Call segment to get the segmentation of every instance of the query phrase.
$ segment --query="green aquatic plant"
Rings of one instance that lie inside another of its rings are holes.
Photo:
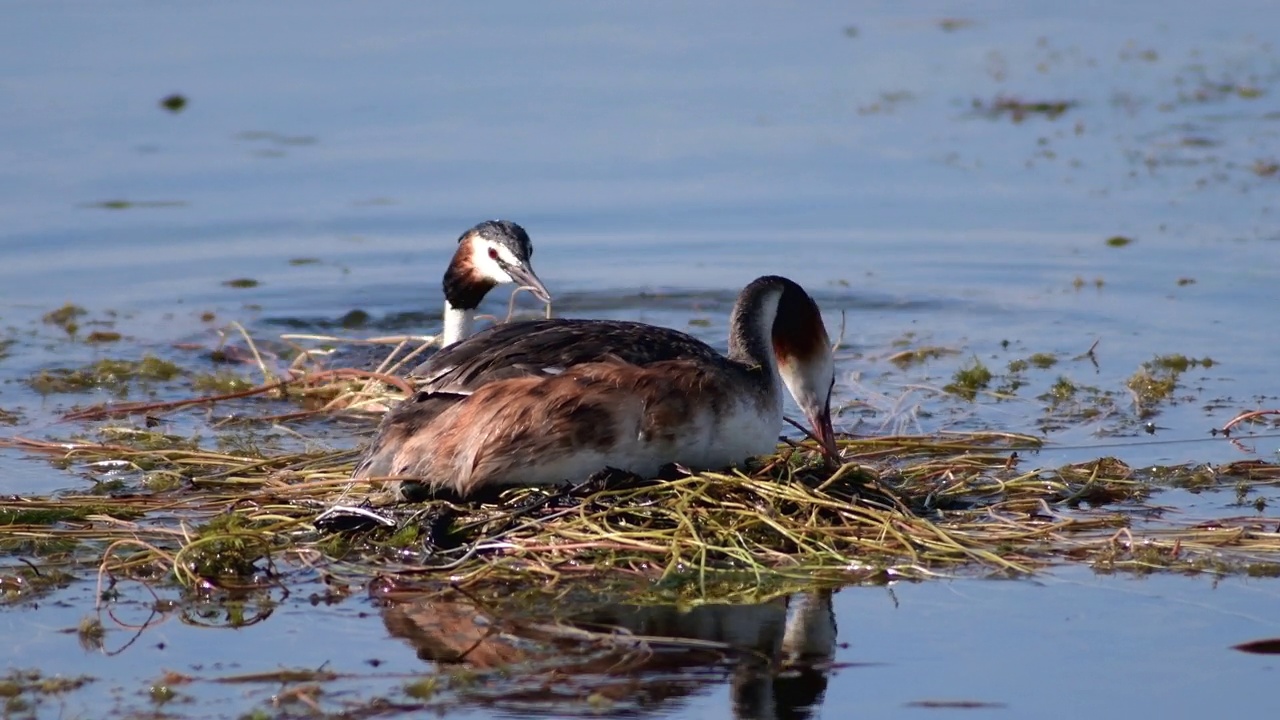
[[[191,380],[191,387],[195,392],[217,394],[226,394],[244,391],[254,387],[258,384],[251,379],[239,374],[227,371],[219,371],[215,373],[204,373],[195,375]]]
[[[221,581],[232,578],[246,578],[258,571],[258,563],[269,558],[271,547],[268,537],[258,531],[262,525],[241,514],[229,513],[214,517],[201,526],[195,528],[190,540],[174,556],[175,571],[180,578],[191,581],[197,578],[215,579]]]
[[[1057,364],[1058,358],[1054,355],[1050,353],[1035,353],[1026,359],[1030,364],[1040,369],[1047,369]]]
[[[1073,399],[1077,394],[1078,388],[1071,380],[1064,376],[1060,376],[1050,388],[1045,399],[1050,400],[1054,404],[1065,402]]]
[[[1194,367],[1210,368],[1215,364],[1212,358],[1192,359],[1180,354],[1160,355],[1145,363],[1124,383],[1133,395],[1139,418],[1148,418],[1157,413],[1159,405],[1172,397],[1182,374]]]
[[[952,382],[944,386],[944,390],[970,401],[974,399],[978,392],[988,387],[994,376],[988,368],[975,357],[971,363],[957,370],[953,376]]]
[[[120,341],[123,337],[120,333],[112,331],[93,331],[83,339],[86,344],[102,344]]]
[[[74,335],[79,330],[78,319],[88,314],[87,310],[74,304],[68,303],[60,308],[46,313],[42,319],[44,323],[60,327],[69,335]]]
[[[175,114],[180,112],[187,106],[188,102],[187,98],[183,95],[178,93],[173,93],[162,98],[159,103],[163,109]]]
[[[34,391],[43,394],[72,393],[100,389],[112,390],[118,395],[125,395],[133,382],[156,382],[172,380],[181,374],[182,370],[174,363],[146,354],[141,360],[102,359],[82,368],[58,368],[41,371],[26,381]]]
[[[1008,117],[1015,123],[1019,123],[1032,116],[1040,116],[1052,120],[1059,117],[1080,103],[1075,100],[1025,100],[1015,97],[1000,95],[988,101],[974,99],[971,104],[976,112],[994,119]]]
[[[0,526],[25,525],[52,525],[60,522],[83,519],[87,516],[102,513],[102,508],[90,506],[82,506],[60,507],[43,504],[35,507],[25,508],[18,506],[8,506],[0,507]]]
[[[924,346],[898,352],[886,358],[901,369],[916,365],[920,365],[932,360],[959,353],[959,351],[948,348],[933,346]]]

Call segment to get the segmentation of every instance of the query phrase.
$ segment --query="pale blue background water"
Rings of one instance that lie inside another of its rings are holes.
[[[912,384],[942,385],[971,356],[999,366],[1035,351],[1074,357],[1098,339],[1100,368],[1068,360],[1034,380],[1044,386],[1060,374],[1123,394],[1123,379],[1157,352],[1213,357],[1219,364],[1187,375],[1183,399],[1157,417],[1166,446],[1097,437],[1090,426],[1053,438],[1080,450],[1048,450],[1032,460],[1047,466],[1108,453],[1138,464],[1273,459],[1280,442],[1266,437],[1241,450],[1206,435],[1242,409],[1277,405],[1275,308],[1280,296],[1279,180],[1252,172],[1254,162],[1280,159],[1280,63],[1270,36],[1280,14],[1270,2],[761,3],[345,3],[329,0],[279,3],[9,2],[0,7],[0,315],[19,340],[0,367],[11,382],[38,368],[216,338],[197,318],[207,310],[270,334],[294,325],[325,327],[355,307],[382,319],[439,307],[439,277],[457,234],[481,218],[506,217],[524,224],[535,238],[535,264],[564,314],[626,316],[685,327],[720,341],[732,294],[754,275],[783,272],[814,290],[834,327],[848,313],[841,387],[847,399],[900,396]],[[1277,706],[1268,688],[1275,662],[1226,650],[1231,644],[1276,633],[1274,582],[1171,577],[1134,581],[1070,570],[1039,581],[936,583],[900,587],[897,611],[878,589],[848,589],[837,596],[845,660],[884,664],[841,670],[829,686],[823,716],[923,714],[903,703],[940,696],[1006,703],[971,715],[1039,717],[1242,714]],[[56,633],[88,612],[91,588],[68,590],[71,609],[4,610],[5,665],[87,671],[133,689],[163,668],[236,658],[244,672],[343,660],[353,646],[415,666],[357,599],[327,610],[292,605],[262,625],[233,633],[167,629],[166,651],[139,648],[114,659],[82,654],[72,636]],[[121,314],[124,348],[90,349],[38,328],[39,315],[67,301]],[[1028,432],[1040,411],[1032,391],[1020,400],[936,413],[920,430],[983,426]],[[0,406],[24,413],[16,433],[66,435],[51,419],[59,408],[107,396],[41,399],[9,381],[0,387]],[[82,480],[6,450],[0,492],[37,493],[84,485]],[[1057,121],[986,119],[971,106],[1001,96],[1081,102]],[[964,353],[905,375],[884,360],[904,332]],[[1239,513],[1228,493],[1175,497],[1191,514]],[[233,688],[216,705],[179,708],[196,715],[234,715],[249,706]],[[723,694],[695,699],[700,716],[727,717]],[[1212,84],[1258,88],[1257,99],[1229,92],[1188,99]],[[176,116],[157,106],[172,91],[191,100]],[[178,205],[108,210],[93,204],[117,200]],[[250,290],[221,285],[241,276],[262,282]],[[948,17],[974,21],[950,33],[938,24]],[[1137,241],[1118,250],[1103,241],[1120,233]],[[884,412],[855,427],[876,432]],[[328,633],[311,632],[320,613]]]

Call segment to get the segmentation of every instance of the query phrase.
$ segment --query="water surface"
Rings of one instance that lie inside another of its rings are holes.
[[[1278,459],[1274,426],[1237,445],[1208,434],[1242,410],[1278,406],[1274,369],[1280,253],[1274,206],[1280,157],[1280,61],[1266,29],[1280,17],[1268,2],[1221,5],[1178,3],[812,3],[786,8],[763,3],[430,6],[416,3],[124,4],[14,4],[0,30],[0,316],[8,330],[0,408],[18,414],[11,434],[56,438],[99,429],[54,422],[64,408],[112,399],[108,391],[39,397],[21,381],[34,371],[150,351],[189,362],[177,342],[216,346],[233,320],[266,337],[297,329],[331,332],[353,308],[373,317],[359,335],[437,329],[440,274],[459,233],[482,218],[510,217],[532,232],[536,267],[565,315],[637,319],[680,327],[721,346],[734,293],[755,275],[785,273],[814,291],[840,341],[841,426],[858,434],[991,428],[1036,434],[1051,413],[1039,397],[1060,377],[1114,395],[1112,412],[1052,430],[1049,447],[1026,461],[1047,467],[1111,454],[1134,466]],[[969,716],[1238,715],[1276,707],[1263,688],[1274,662],[1227,649],[1236,643],[1276,634],[1274,580],[1102,576],[1066,567],[1020,581],[969,580],[841,589],[833,598],[841,646],[815,716],[927,714],[920,701],[977,701]],[[355,674],[332,685],[337,705],[396,693],[407,679],[433,669],[383,627],[378,606],[361,594],[315,608],[304,585],[256,625],[221,631],[168,620],[116,655],[82,651],[66,630],[93,612],[94,582],[78,581],[52,597],[4,611],[5,665],[102,678],[67,698],[64,717],[143,707],[160,667],[207,678],[304,666]],[[1008,398],[985,393],[968,403],[940,391],[960,366],[979,360],[1000,375],[1035,352],[1058,358]],[[1138,417],[1124,383],[1143,362],[1171,353],[1215,361],[1189,370],[1154,417]],[[274,686],[196,683],[167,712],[217,718],[270,707]],[[4,495],[84,490],[90,479],[5,449]],[[120,343],[87,346],[39,318],[69,301],[126,336]],[[720,676],[691,696],[647,709],[657,715],[731,717],[730,680]],[[1232,492],[1167,493],[1157,499],[1187,518],[1251,514]],[[1056,118],[987,113],[1000,98],[1075,104]],[[893,352],[930,344],[959,352],[906,369],[888,361]],[[367,425],[331,425],[324,442],[355,447]],[[111,625],[107,648],[126,646],[132,633]],[[158,105],[171,92],[189,100],[178,114]],[[205,417],[174,418],[175,428],[195,433]],[[147,593],[133,587],[125,597],[139,613]],[[63,713],[60,703],[43,703],[40,716]]]

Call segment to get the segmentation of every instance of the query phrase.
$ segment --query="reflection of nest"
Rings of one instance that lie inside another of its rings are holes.
[[[441,665],[460,665],[477,672],[500,671],[503,683],[472,682],[456,689],[467,701],[527,712],[562,714],[580,707],[584,698],[628,707],[632,711],[669,710],[668,701],[692,695],[728,678],[732,684],[736,717],[805,717],[820,700],[827,684],[823,668],[832,658],[835,645],[835,623],[827,591],[747,605],[704,605],[685,612],[675,607],[602,604],[553,619],[523,610],[519,617],[500,615],[472,600],[453,594],[391,604],[382,613],[388,632],[413,644],[421,659]]]

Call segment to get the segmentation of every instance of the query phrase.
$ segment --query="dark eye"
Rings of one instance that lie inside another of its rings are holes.
[[[499,256],[498,252],[496,248],[490,247],[488,250],[488,254],[490,258],[494,260],[498,260]]]

